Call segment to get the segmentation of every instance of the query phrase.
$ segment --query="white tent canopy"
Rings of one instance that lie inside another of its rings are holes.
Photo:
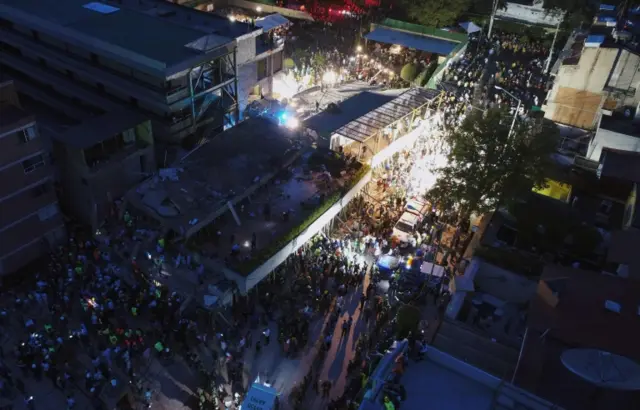
[[[472,34],[481,31],[481,28],[473,22],[469,21],[470,22],[464,22],[459,24],[459,26],[463,28],[468,34]]]
[[[290,24],[291,22],[286,18],[280,14],[276,13],[257,19],[255,24],[266,32],[267,32],[276,28]]]

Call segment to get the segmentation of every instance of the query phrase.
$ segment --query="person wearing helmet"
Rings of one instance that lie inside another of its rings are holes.
[[[385,396],[384,398],[384,402],[385,410],[395,410],[395,406],[388,396]]]

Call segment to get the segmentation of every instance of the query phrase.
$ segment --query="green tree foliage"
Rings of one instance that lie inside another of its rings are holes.
[[[418,23],[427,26],[438,28],[454,24],[462,14],[468,10],[471,4],[471,0],[402,0],[402,5],[409,17]]]
[[[327,64],[327,60],[325,56],[321,53],[317,53],[312,56],[311,63],[312,67],[317,71],[319,71],[325,68]]]
[[[425,86],[430,79],[437,68],[438,66],[437,60],[433,60],[416,78],[414,82],[418,86]]]
[[[555,124],[539,119],[519,120],[510,134],[510,128],[513,117],[503,110],[492,109],[485,112],[473,110],[461,125],[447,136],[450,145],[449,164],[439,170],[440,174],[433,188],[427,193],[427,197],[439,204],[455,204],[462,215],[468,215],[474,212],[484,212],[494,209],[499,204],[509,205],[524,194],[530,192],[533,186],[543,187],[545,183],[545,173],[552,164],[551,154],[555,151],[558,139],[558,130]]]
[[[291,58],[286,58],[284,61],[284,67],[289,70],[294,68],[295,67],[295,63],[293,59]]]
[[[411,64],[406,64],[402,69],[400,75],[400,77],[404,80],[408,82],[411,82],[416,79],[416,78],[418,74],[418,67],[414,64],[409,63]]]

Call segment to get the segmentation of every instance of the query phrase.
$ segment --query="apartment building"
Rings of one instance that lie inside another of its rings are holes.
[[[0,85],[0,178],[2,182],[0,186],[0,274],[11,273],[49,251],[52,247],[65,240],[65,228],[53,184],[53,169],[38,130],[34,116],[22,109],[13,82],[5,82]]]
[[[121,197],[132,187],[149,177],[156,168],[154,152],[154,142],[151,122],[138,113],[128,110],[122,110],[95,117],[53,136],[53,153],[56,160],[61,191],[61,208],[77,221],[97,229],[113,209],[114,201]]]
[[[109,2],[82,0],[0,0],[0,70],[15,80],[21,92],[79,121],[125,108],[133,110],[150,119],[157,138],[174,143],[183,141],[186,136],[209,134],[235,123],[238,117],[236,42],[251,37],[254,43],[261,32],[245,24],[231,22],[224,18],[173,4],[150,0],[116,0]]]

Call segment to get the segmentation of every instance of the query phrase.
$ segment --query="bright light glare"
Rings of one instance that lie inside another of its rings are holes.
[[[331,71],[328,71],[323,75],[322,80],[324,84],[335,84],[337,80],[337,75],[335,72]]]
[[[287,128],[292,129],[296,129],[299,127],[300,123],[298,119],[294,117],[291,117],[287,119],[285,124]]]
[[[362,50],[362,46],[360,45],[358,45],[356,49],[357,52],[361,52]]]
[[[234,16],[229,16],[229,20],[232,22],[235,22],[236,21],[236,17]]]
[[[259,14],[262,10],[262,7],[261,6],[257,6],[256,9],[256,10]]]

